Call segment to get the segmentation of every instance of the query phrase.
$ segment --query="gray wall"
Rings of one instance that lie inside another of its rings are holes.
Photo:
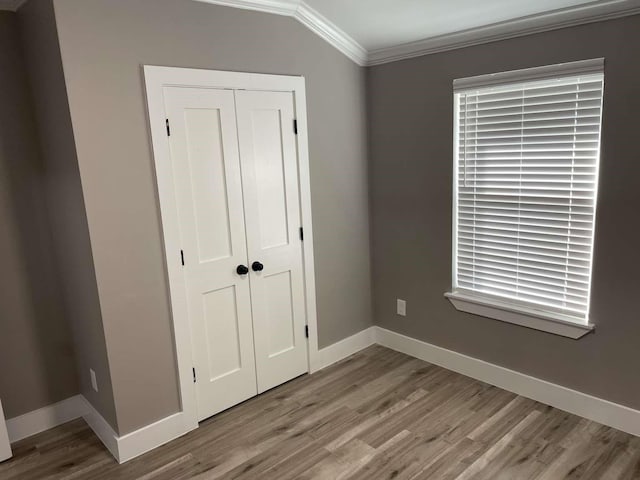
[[[58,43],[53,8],[50,0],[32,0],[21,8],[18,14],[30,83],[33,96],[44,174],[44,190],[49,212],[53,243],[52,256],[58,264],[60,278],[54,282],[60,285],[67,320],[71,324],[77,359],[76,363],[81,392],[113,427],[117,426],[108,362],[85,211]],[[99,392],[95,392],[90,386],[89,367],[97,373]]]
[[[66,321],[58,287],[56,267],[52,260],[51,240],[43,191],[44,168],[39,159],[35,127],[23,60],[20,48],[17,15],[7,12],[0,12],[0,256],[2,260],[0,284],[0,393],[6,416],[11,418],[75,395],[78,390],[70,330]]]
[[[637,269],[640,263],[640,152],[636,143],[640,130],[640,58],[640,15],[619,20],[593,24],[432,55],[371,68],[367,82],[370,117],[372,244],[375,322],[381,326],[450,349],[635,408],[640,408],[640,383],[638,379],[640,324],[637,301],[640,285]],[[456,78],[597,57],[606,57],[606,70],[600,186],[598,202],[592,294],[592,320],[597,326],[596,333],[576,341],[456,311],[443,295],[451,286],[452,125],[452,81]],[[395,315],[395,298],[408,300],[406,319]]]
[[[304,75],[307,81],[311,182],[314,223],[319,334],[321,346],[331,344],[371,325],[370,271],[365,90],[365,71],[293,19],[184,0],[55,0],[56,16],[92,246],[95,270],[108,350],[120,434],[128,432],[179,410],[179,402],[160,220],[140,65],[149,64],[281,74]]]

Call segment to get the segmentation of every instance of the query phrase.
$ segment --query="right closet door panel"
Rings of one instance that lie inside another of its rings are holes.
[[[299,231],[301,225],[298,177],[297,146],[294,129],[295,101],[293,92],[236,91],[235,95],[245,214],[245,225],[249,266],[252,270],[250,277],[252,311],[258,390],[262,392],[307,372],[307,344],[305,334],[305,309],[302,246]]]

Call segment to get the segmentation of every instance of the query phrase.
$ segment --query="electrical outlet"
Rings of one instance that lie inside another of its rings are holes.
[[[406,316],[406,302],[405,300],[397,299],[397,314],[401,316]]]
[[[92,388],[97,392],[98,392],[98,388],[96,375],[93,369],[90,369],[90,373]]]

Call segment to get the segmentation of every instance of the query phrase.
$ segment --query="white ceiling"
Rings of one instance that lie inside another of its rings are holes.
[[[494,41],[565,27],[626,16],[640,13],[640,0],[195,0],[202,2],[289,16],[295,18],[360,65],[372,65]]]
[[[601,3],[590,0],[306,0],[307,4],[326,17],[369,51],[381,49],[479,27],[578,5]]]
[[[197,1],[294,17],[308,28],[360,65],[373,65],[483,43],[591,22],[616,18],[640,13],[640,0],[195,0]],[[15,10],[27,0],[0,0],[0,9]]]

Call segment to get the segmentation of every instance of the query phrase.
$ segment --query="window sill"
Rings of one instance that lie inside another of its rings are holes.
[[[574,339],[578,339],[593,331],[595,327],[591,324],[580,324],[569,320],[567,316],[560,314],[554,315],[544,312],[540,312],[530,308],[517,306],[497,300],[491,300],[465,293],[457,292],[449,292],[444,294],[457,310],[518,325]]]

